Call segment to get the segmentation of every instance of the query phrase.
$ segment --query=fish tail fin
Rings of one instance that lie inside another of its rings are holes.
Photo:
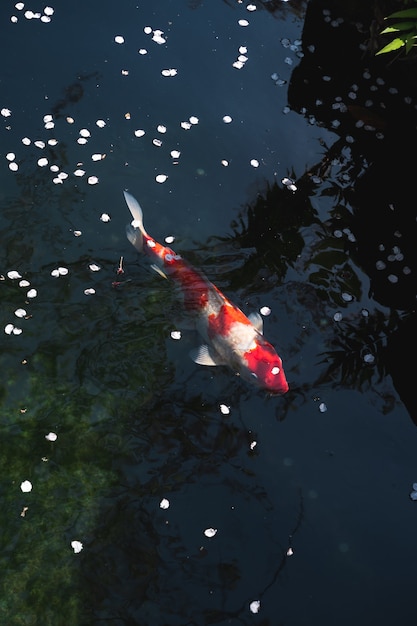
[[[143,249],[143,234],[139,228],[135,228],[129,223],[126,227],[126,234],[128,239],[136,249],[141,253]]]
[[[127,204],[132,216],[133,220],[131,224],[127,225],[126,230],[127,237],[132,244],[138,251],[142,251],[143,247],[143,237],[148,236],[143,225],[143,212],[137,200],[132,195],[125,191],[124,192],[124,196]]]

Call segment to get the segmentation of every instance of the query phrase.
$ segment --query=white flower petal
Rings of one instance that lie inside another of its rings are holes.
[[[17,271],[13,270],[8,272],[7,273],[8,278],[13,280],[14,279],[18,279],[23,277]]]
[[[22,492],[27,493],[31,491],[32,489],[32,485],[30,481],[26,480],[21,483],[20,487],[22,491]]]
[[[257,600],[251,602],[249,607],[251,612],[254,614],[256,614],[259,612],[261,603],[259,602],[261,601]]]
[[[82,551],[83,547],[83,544],[80,542],[76,540],[75,540],[71,542],[71,547],[72,547],[75,554],[76,554]]]

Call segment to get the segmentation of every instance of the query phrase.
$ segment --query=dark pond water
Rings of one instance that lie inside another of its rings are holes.
[[[323,3],[280,2],[190,1],[176,0],[73,3],[68,0],[46,8],[40,4],[3,1],[0,6],[2,65],[0,75],[1,143],[0,192],[1,362],[0,429],[1,564],[0,623],[10,625],[175,626],[217,624],[289,626],[415,623],[416,541],[417,504],[410,496],[417,480],[415,374],[415,160],[405,147],[415,145],[416,89],[408,66],[374,58],[366,21],[331,13]],[[126,239],[125,226],[130,217],[121,192],[127,188],[143,205],[146,228],[158,241],[174,236],[173,248],[199,267],[246,313],[268,309],[264,322],[265,335],[281,353],[291,389],[285,396],[273,397],[245,383],[226,368],[205,368],[192,363],[187,353],[200,342],[194,331],[182,328],[176,292],[151,270]],[[116,273],[122,256],[124,273]]]

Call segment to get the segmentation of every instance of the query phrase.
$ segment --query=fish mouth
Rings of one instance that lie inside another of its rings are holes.
[[[267,390],[270,396],[272,396],[276,397],[281,396],[287,393],[290,389],[288,383],[284,385],[281,384],[278,388],[273,389],[269,388],[267,388]]]

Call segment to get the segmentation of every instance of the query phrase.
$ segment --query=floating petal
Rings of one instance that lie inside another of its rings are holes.
[[[83,547],[83,544],[80,542],[76,540],[75,540],[71,542],[71,547],[72,547],[75,554],[76,554],[82,551]]]
[[[7,272],[7,278],[14,280],[12,279],[18,279],[23,277],[19,274],[19,272],[18,272],[14,270]]]
[[[261,601],[257,600],[251,602],[249,607],[251,612],[254,614],[256,614],[259,612],[261,603],[259,602]]]

